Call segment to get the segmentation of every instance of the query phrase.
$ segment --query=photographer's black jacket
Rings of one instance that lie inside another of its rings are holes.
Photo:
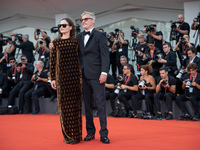
[[[128,81],[126,85],[129,86],[131,86],[138,85],[138,81],[136,76],[135,76],[132,72]],[[127,92],[134,94],[137,94],[137,91],[132,91],[128,89],[127,88]],[[128,79],[127,75],[126,77],[125,75],[123,78],[123,83],[125,86],[125,79]]]
[[[5,74],[1,73],[0,74],[0,88],[2,89],[2,93],[8,92],[7,89],[7,76]]]
[[[42,78],[43,78],[47,79],[48,77],[47,73],[48,75],[48,71],[42,70],[42,71],[40,74],[39,71],[36,71],[34,74],[39,77]],[[36,84],[40,86],[46,86],[46,82],[42,81],[38,81],[34,84]]]
[[[33,50],[35,49],[33,43],[31,41],[27,40],[26,42],[23,42],[19,45],[18,46],[14,40],[13,43],[16,48],[21,48],[22,50],[22,54],[26,56],[28,60],[29,63],[32,63],[33,59]]]
[[[31,81],[32,75],[33,75],[34,67],[31,63],[27,63],[25,68],[20,70],[20,72],[17,72],[16,70],[16,75],[15,76],[16,82],[23,81]],[[20,78],[20,76],[22,73],[22,78]]]
[[[140,45],[142,44],[138,43],[136,49],[136,50],[141,52],[144,53],[148,48],[149,50],[147,43]],[[141,65],[140,66],[145,64],[141,61],[143,58],[143,57],[138,56],[137,59],[137,64]]]
[[[188,30],[188,35],[190,35],[190,27],[188,23],[184,22],[181,24],[180,24],[178,28],[181,30]],[[177,31],[176,42],[177,44],[178,42],[180,37],[183,37],[183,34],[182,34],[178,32]]]
[[[174,74],[174,71],[177,70],[176,61],[176,53],[174,51],[170,51],[165,57],[164,59],[168,62],[165,64],[164,63],[165,67],[168,67],[169,71],[170,76],[171,75]]]
[[[197,56],[196,55],[193,61],[193,63],[196,63],[198,67],[197,72],[200,73],[200,58]],[[186,59],[184,66],[185,64],[185,69],[188,65],[190,60],[188,59],[190,58]]]

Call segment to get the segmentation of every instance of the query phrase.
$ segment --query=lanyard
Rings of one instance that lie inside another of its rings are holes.
[[[42,57],[46,51],[45,49],[42,49]]]
[[[193,81],[192,78],[191,73],[190,76],[190,80],[192,80],[192,82],[194,82],[197,76],[197,71],[196,74],[194,78],[193,77]]]
[[[6,55],[6,61],[8,65],[8,60]],[[4,55],[5,57],[5,52]]]
[[[184,22],[180,24],[178,28],[179,29],[180,29]]]
[[[169,79],[169,78],[167,75],[167,83]],[[165,93],[167,90],[167,86],[165,89]]]
[[[125,84],[126,86],[129,80],[131,75],[128,77],[129,76],[125,76],[125,77],[124,81],[125,79]],[[127,78],[126,79],[126,77],[127,77]]]
[[[186,53],[186,48],[190,47],[188,45],[184,45],[184,56]]]
[[[153,57],[155,48],[154,46],[153,52],[152,54],[150,49],[150,52],[151,57],[153,60]]]
[[[12,71],[12,74],[15,74],[16,74],[16,66],[15,64],[14,73],[13,73],[13,69]]]
[[[23,72],[24,68],[21,69],[21,74],[23,74]]]

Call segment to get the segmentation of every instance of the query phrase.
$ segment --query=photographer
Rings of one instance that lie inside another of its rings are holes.
[[[115,42],[114,41],[115,34],[112,32],[109,33],[108,41],[108,45],[110,53],[110,66],[112,66],[112,75],[114,78],[115,80],[116,76],[116,68],[117,70],[116,66],[117,68],[116,63],[116,57],[117,47]]]
[[[138,87],[140,87],[139,88],[138,92],[136,96],[134,94],[132,97],[133,106],[135,111],[141,109],[141,100],[144,99],[145,99],[146,106],[147,108],[147,112],[145,116],[143,117],[146,119],[152,119],[153,117],[154,112],[153,111],[153,96],[155,92],[156,84],[155,86],[155,81],[154,77],[149,74],[152,72],[152,67],[149,65],[142,65],[140,69],[141,69],[141,75]],[[135,113],[136,115],[136,112]]]
[[[147,27],[145,25],[144,31],[142,32],[146,32],[148,34],[146,38],[147,39],[147,43],[149,43],[149,41],[153,40],[156,48],[158,48],[161,52],[161,53],[165,54],[163,52],[162,46],[163,38],[163,33],[160,31],[156,31],[156,26],[157,25],[153,24]]]
[[[138,38],[139,42],[137,45],[135,55],[137,58],[137,68],[139,72],[140,70],[140,66],[143,65],[142,59],[145,51],[148,49],[148,46],[146,42],[145,43],[145,38],[143,33],[139,33],[141,34],[138,34]]]
[[[15,37],[12,37],[13,43],[16,48],[18,48],[22,49],[22,54],[26,56],[28,60],[28,63],[32,63],[34,62],[33,53],[34,47],[32,42],[30,41],[29,40],[29,36],[26,34],[25,33],[22,37],[23,42],[19,45],[16,44]]]
[[[9,64],[11,65],[11,69],[10,67],[7,72],[8,84],[8,90],[9,92],[13,89],[16,84],[16,82],[15,78],[17,66],[16,63],[16,59],[14,57],[10,57],[9,60]]]
[[[165,100],[166,100],[166,104],[169,112],[168,117],[167,115],[166,119],[169,120],[173,119],[172,110],[172,100],[176,98],[176,81],[174,77],[168,75],[168,69],[166,67],[162,67],[159,69],[160,75],[161,76],[157,78],[156,83],[157,84],[156,89],[156,93],[154,95],[154,101],[157,114],[154,117],[154,119],[158,120],[162,120],[163,118],[161,112],[161,108],[160,104]]]
[[[34,38],[37,42],[39,38],[39,35],[41,32],[42,39],[40,39],[46,42],[46,47],[49,48],[49,45],[51,41],[50,37],[47,35],[47,32],[43,31],[40,29],[35,29],[34,34]],[[36,37],[36,33],[37,35],[38,37]]]
[[[120,88],[117,90],[121,90],[120,91],[118,94],[115,90],[115,93],[110,97],[110,101],[111,99],[112,103],[115,103],[115,100],[118,95],[119,100],[123,103],[126,109],[127,113],[127,114],[131,111],[133,111],[129,103],[128,104],[128,100],[130,100],[132,96],[132,95],[136,95],[138,90],[138,82],[136,77],[131,71],[132,67],[133,66],[129,64],[125,64],[123,67],[123,72],[124,76],[123,77],[122,84],[120,84]]]
[[[151,74],[155,79],[159,74],[159,69],[162,65],[158,63],[156,57],[157,59],[157,56],[161,53],[158,48],[155,47],[154,42],[152,39],[150,42],[149,40],[148,46],[150,48],[146,50],[143,56],[142,62],[143,60],[144,64],[148,64],[152,66],[153,70]]]
[[[178,16],[178,22],[181,24],[173,30],[176,31],[177,33],[176,39],[176,42],[177,44],[180,38],[180,37],[184,37],[182,36],[186,34],[189,35],[190,33],[190,27],[188,23],[184,22],[184,18],[185,20],[184,15],[180,14]]]
[[[3,41],[1,41],[3,39],[3,35],[4,34],[0,33],[0,52],[1,54],[3,50]]]
[[[11,108],[14,104],[14,101],[18,94],[19,94],[19,113],[22,114],[23,112],[24,96],[27,91],[32,87],[31,79],[34,69],[32,63],[28,63],[27,61],[28,61],[25,55],[22,55],[21,58],[21,63],[17,64],[17,66],[15,78],[17,84],[16,85],[10,92],[8,100],[8,106],[12,105],[11,106]]]
[[[41,60],[44,64],[44,68],[47,69],[49,68],[49,62],[48,64],[50,56],[50,51],[46,44],[46,41],[39,39],[38,39],[36,43],[34,49],[35,47],[35,49],[39,54],[39,56],[38,60]],[[39,44],[39,49],[38,46],[38,42]]]
[[[31,80],[34,84],[33,88],[27,92],[26,91],[25,98],[25,114],[27,114],[31,112],[31,96],[35,106],[35,112],[34,110],[33,114],[38,114],[40,112],[39,101],[39,97],[43,96],[48,90],[46,86],[46,82],[48,81],[48,74],[47,76],[48,71],[45,71],[44,67],[44,63],[41,61],[37,61],[35,65],[35,67],[37,70],[32,77]]]
[[[1,72],[6,74],[8,69],[11,67],[9,63],[9,53],[8,55],[9,51],[9,45],[8,47],[7,45],[3,47],[3,53],[0,53],[0,70]]]
[[[200,121],[200,117],[199,113],[198,102],[197,102],[199,98],[200,94],[199,95],[200,85],[200,74],[198,73],[197,72],[198,67],[197,64],[193,63],[192,63],[187,66],[187,71],[188,69],[189,74],[186,74],[183,78],[183,82],[182,89],[185,90],[185,94],[180,95],[176,97],[176,102],[179,107],[182,111],[183,114],[177,119],[182,120],[189,120],[191,118],[184,102],[184,101],[190,100],[194,109],[195,115],[193,118],[193,120],[197,120]]]
[[[0,73],[0,106],[2,103],[2,98],[9,96],[8,95],[8,91],[7,86],[8,84],[6,75],[2,73]]]
[[[171,51],[171,44],[167,42],[166,41],[163,45],[163,50],[165,54],[165,58],[162,58],[157,60],[158,62],[158,63],[162,64],[163,67],[167,67],[168,69],[168,73],[170,76],[174,76],[175,77],[174,71],[175,72],[177,70],[176,61],[176,53],[173,51]]]

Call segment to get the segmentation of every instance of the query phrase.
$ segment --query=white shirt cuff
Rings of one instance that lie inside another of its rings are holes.
[[[107,76],[107,73],[105,72],[100,73],[103,74]]]

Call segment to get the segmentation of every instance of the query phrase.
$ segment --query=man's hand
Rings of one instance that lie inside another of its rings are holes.
[[[99,80],[101,84],[106,82],[107,76],[108,75],[101,74]]]
[[[36,82],[41,81],[41,78],[39,76],[37,80],[36,81]]]
[[[195,86],[196,88],[197,83],[195,82],[193,82],[192,81],[191,86]]]
[[[17,67],[16,69],[18,73],[20,72],[21,68],[22,67]]]
[[[22,64],[22,65],[23,70],[26,66],[26,64]]]
[[[125,89],[126,87],[126,85],[122,84],[121,87],[121,89]]]
[[[167,61],[163,59],[158,59],[157,61],[160,63],[167,63]]]
[[[55,90],[56,90],[56,81],[54,79],[51,83],[51,87]]]
[[[118,43],[118,39],[114,39],[114,44]]]

